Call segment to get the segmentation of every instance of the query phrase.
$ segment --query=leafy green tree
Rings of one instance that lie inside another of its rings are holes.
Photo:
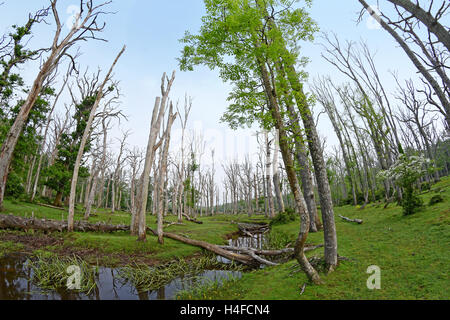
[[[202,64],[212,69],[218,69],[222,80],[233,83],[233,90],[229,98],[231,103],[223,119],[233,127],[248,125],[256,121],[266,129],[274,127],[279,131],[280,148],[297,208],[302,217],[299,237],[296,246],[296,256],[305,271],[313,282],[321,282],[318,276],[303,254],[303,249],[309,229],[309,217],[306,210],[296,174],[290,146],[291,141],[288,132],[294,129],[297,134],[299,129],[290,124],[289,117],[293,118],[288,105],[296,102],[305,126],[309,144],[320,186],[320,192],[326,242],[326,262],[331,271],[337,264],[337,245],[330,189],[326,175],[326,169],[314,121],[307,105],[312,101],[303,91],[302,81],[306,78],[306,73],[295,69],[304,65],[308,60],[300,57],[299,41],[311,41],[318,28],[304,8],[292,8],[297,1],[274,0],[204,0],[207,14],[202,19],[203,24],[198,35],[193,35],[188,32],[181,41],[186,44],[179,59],[181,70],[193,70],[194,66]],[[309,6],[312,1],[304,1]]]
[[[13,25],[11,32],[3,37],[0,41],[0,146],[2,145],[15,119],[19,113],[21,106],[26,102],[21,98],[21,94],[27,94],[28,92],[22,77],[17,69],[26,62],[39,58],[43,50],[31,50],[26,48],[25,44],[29,39],[32,34],[32,29],[35,24],[41,22],[43,18],[47,16],[49,10],[45,9],[39,11],[34,15],[31,14],[26,24],[22,26]],[[5,191],[6,196],[18,197],[23,195],[25,191],[25,182],[30,165],[29,159],[33,158],[37,150],[37,146],[42,142],[38,131],[44,120],[48,110],[49,100],[54,93],[52,88],[48,87],[44,87],[34,104],[33,110],[24,125],[24,128],[19,137],[9,168],[9,173],[12,179],[7,181]]]
[[[405,154],[402,154],[394,165],[387,170],[382,171],[377,175],[383,180],[392,179],[396,185],[402,188],[404,192],[401,203],[404,215],[410,215],[416,212],[423,204],[423,202],[417,193],[418,193],[417,181],[422,177],[427,174],[427,168],[431,162],[430,160],[421,156],[409,156]]]
[[[63,196],[67,196],[70,191],[70,184],[74,167],[81,141],[91,109],[95,101],[96,97],[94,96],[88,96],[80,104],[76,105],[76,110],[73,117],[76,121],[76,125],[73,132],[69,134],[65,133],[62,135],[60,145],[57,147],[58,149],[57,157],[54,164],[43,171],[43,175],[46,179],[45,185],[47,186],[56,192],[56,196],[54,200],[54,206],[61,206]],[[84,167],[81,167],[80,172],[80,177],[88,177],[89,175],[88,168]],[[84,152],[88,152],[91,147],[91,143],[87,142]]]

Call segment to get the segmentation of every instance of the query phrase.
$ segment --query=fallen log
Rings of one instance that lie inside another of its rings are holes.
[[[188,214],[183,213],[182,216],[186,218],[186,220],[197,224],[203,224],[203,222],[192,218],[187,215]]]
[[[173,225],[177,225],[184,226],[186,225],[183,223],[175,222],[171,222],[163,221],[164,224],[167,224],[163,226],[165,227],[163,228],[167,228]]]
[[[10,215],[0,215],[0,229],[30,230],[41,230],[47,232],[60,232],[67,231],[67,222],[63,221],[30,218],[26,218]],[[123,225],[112,225],[101,223],[94,224],[83,221],[77,221],[74,225],[74,230],[81,232],[100,232],[109,233],[119,231],[129,231],[131,227]]]
[[[243,251],[252,257],[254,259],[262,264],[263,264],[271,266],[276,266],[280,264],[276,263],[275,263],[262,258],[257,255],[254,251],[251,250],[247,251]]]
[[[363,222],[363,220],[359,219],[352,219],[345,217],[341,215],[339,215],[340,218],[348,222],[352,222],[360,224],[364,223]]]
[[[242,223],[238,223],[238,227],[240,231],[246,234],[251,233],[262,233],[268,230],[269,229],[269,225],[265,224],[252,224]]]
[[[59,207],[51,205],[39,203],[35,203],[39,206],[50,208],[63,211],[64,211],[68,210],[62,207]]]
[[[237,261],[250,266],[255,266],[259,265],[254,258],[250,256],[228,251],[224,249],[217,245],[208,243],[203,241],[192,239],[187,238],[176,234],[164,232],[163,235],[164,237],[179,241],[187,244],[199,247],[205,249],[225,258],[233,261]],[[155,230],[148,228],[156,237],[157,233]]]
[[[270,256],[276,256],[286,254],[294,254],[294,248],[288,248],[277,250],[262,250],[250,248],[243,247],[225,246],[221,246],[221,248],[232,251],[237,251],[235,252],[244,251],[252,251],[259,255]],[[304,252],[307,252],[315,250],[324,246],[322,243],[321,245],[306,247],[304,248]]]

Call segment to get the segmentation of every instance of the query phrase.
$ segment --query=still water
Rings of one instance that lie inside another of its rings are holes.
[[[0,300],[172,300],[180,290],[185,290],[208,279],[214,281],[222,282],[232,276],[238,278],[241,276],[241,272],[216,270],[206,270],[195,277],[182,277],[174,279],[173,281],[157,290],[146,292],[140,292],[130,283],[119,278],[117,269],[100,267],[98,275],[96,277],[97,288],[89,295],[73,292],[65,290],[45,292],[35,286],[31,280],[33,276],[32,270],[29,266],[27,257],[19,255],[6,256],[0,259]]]
[[[22,255],[11,255],[0,258],[0,300],[173,300],[179,291],[185,290],[209,280],[221,283],[231,277],[238,278],[242,276],[241,272],[234,271],[214,270],[206,270],[194,277],[190,276],[180,277],[175,279],[166,285],[157,290],[146,292],[139,292],[131,283],[126,281],[119,277],[118,273],[118,269],[111,268],[99,267],[98,273],[96,277],[96,282],[97,286],[90,295],[88,295],[67,290],[51,291],[43,291],[32,283],[33,272],[29,265],[27,257]],[[229,240],[228,246],[262,249],[265,239],[264,234],[255,234],[251,237],[239,236]],[[225,263],[230,263],[230,261],[221,257],[217,257],[218,261]]]

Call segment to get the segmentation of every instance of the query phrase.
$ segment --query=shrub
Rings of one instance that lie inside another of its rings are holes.
[[[438,203],[440,203],[444,202],[444,198],[440,195],[436,195],[432,197],[429,202],[429,206],[432,206]]]
[[[22,181],[18,175],[14,172],[11,172],[8,177],[8,179],[5,192],[7,197],[14,199],[20,198],[25,192],[25,188],[23,186]]]
[[[277,225],[287,224],[288,223],[296,220],[296,215],[294,211],[290,209],[288,209],[284,212],[282,212],[276,215],[270,222],[270,226]]]
[[[430,160],[420,156],[409,156],[402,154],[394,165],[387,170],[381,171],[378,175],[380,178],[385,180],[392,179],[397,186],[403,188],[403,199],[400,204],[403,208],[404,215],[410,215],[416,212],[423,205],[423,201],[418,197],[416,185],[417,180],[422,177],[427,173],[426,167],[430,165]]]
[[[431,189],[432,184],[429,182],[424,182],[421,184],[421,188],[424,192],[425,190],[430,191]]]
[[[266,235],[265,240],[263,245],[264,249],[270,250],[274,250],[281,249],[285,248],[294,242],[292,238],[286,233],[281,231],[275,230],[271,230],[271,232],[270,232]]]

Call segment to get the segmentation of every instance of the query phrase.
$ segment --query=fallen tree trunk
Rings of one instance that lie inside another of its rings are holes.
[[[269,226],[266,224],[252,224],[242,223],[238,223],[238,227],[240,231],[246,234],[251,233],[262,233],[268,230],[269,230]]]
[[[68,225],[66,221],[49,220],[45,219],[26,218],[10,215],[0,215],[0,229],[30,230],[40,230],[48,232],[55,232],[53,231],[62,232],[68,230]],[[129,231],[131,227],[123,225],[112,225],[100,223],[94,224],[83,221],[77,221],[74,225],[75,231],[84,232],[102,232],[106,233],[120,231]]]
[[[261,250],[250,248],[243,247],[225,246],[221,246],[221,248],[232,251],[237,251],[235,252],[244,251],[252,251],[259,255],[270,256],[276,256],[286,254],[294,254],[294,248],[288,248],[277,250]],[[315,250],[319,248],[323,247],[323,244],[315,246],[305,247],[304,252],[307,252]]]
[[[66,209],[61,207],[54,206],[46,204],[39,203],[35,203],[39,206],[50,208],[63,211],[66,211]]]
[[[340,218],[348,222],[352,222],[360,224],[364,223],[363,222],[363,220],[357,219],[352,219],[345,217],[341,215],[339,215]]]
[[[163,224],[167,224],[163,226],[165,227],[163,228],[167,228],[173,225],[176,225],[183,226],[187,224],[176,222],[171,222],[163,221]]]
[[[163,235],[164,237],[179,241],[187,244],[203,248],[216,254],[223,257],[233,261],[238,261],[246,265],[252,266],[256,266],[258,265],[252,257],[245,255],[228,251],[224,249],[217,245],[198,240],[190,239],[176,234],[164,232]],[[157,236],[157,232],[151,229],[148,229],[156,236]]]
[[[187,219],[185,220],[198,224],[203,224],[203,222],[192,218],[187,215],[188,214],[183,213],[182,215]]]

